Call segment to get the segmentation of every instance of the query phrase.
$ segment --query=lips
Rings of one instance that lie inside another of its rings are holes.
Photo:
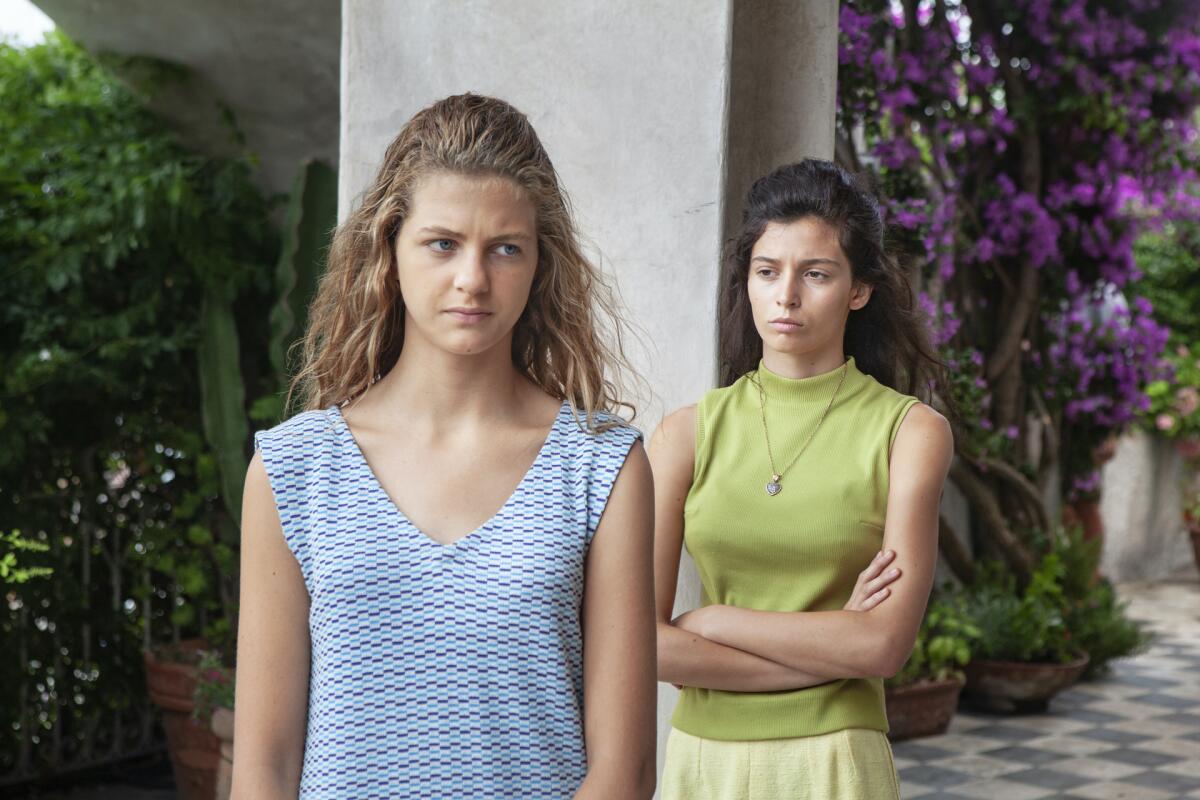
[[[802,326],[799,321],[786,318],[777,318],[772,320],[768,323],[772,328],[780,332],[787,333],[799,330]]]
[[[469,308],[457,307],[455,308],[447,309],[443,312],[447,314],[457,321],[469,324],[473,323],[477,323],[491,316],[491,312],[482,309],[474,308]]]

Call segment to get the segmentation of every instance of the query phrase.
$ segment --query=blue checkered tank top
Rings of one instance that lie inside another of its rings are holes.
[[[581,615],[585,555],[617,475],[639,432],[626,425],[593,436],[582,430],[565,402],[532,466],[502,508],[479,528],[450,545],[439,544],[412,525],[389,498],[367,464],[338,408],[304,412],[254,437],[270,482],[287,544],[299,563],[310,597],[311,673],[300,798],[565,798],[574,794],[587,772],[582,722],[583,670]]]

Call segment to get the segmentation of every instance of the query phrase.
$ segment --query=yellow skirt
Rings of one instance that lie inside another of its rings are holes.
[[[724,741],[699,738],[672,728],[667,742],[664,768],[660,784],[660,800],[899,800],[899,785],[888,740],[881,731],[854,728],[808,737],[752,741]]]

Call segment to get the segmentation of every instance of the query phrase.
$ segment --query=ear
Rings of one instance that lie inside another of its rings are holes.
[[[853,286],[849,306],[850,310],[859,310],[867,304],[872,294],[873,287],[868,284],[856,281]]]

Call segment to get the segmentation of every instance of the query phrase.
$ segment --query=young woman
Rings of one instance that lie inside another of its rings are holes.
[[[756,182],[749,194],[741,227],[727,255],[722,282],[721,387],[665,419],[649,446],[656,487],[655,546],[659,679],[682,686],[661,780],[663,798],[821,798],[825,800],[898,798],[898,787],[888,741],[881,677],[893,675],[907,659],[925,607],[935,566],[938,504],[952,451],[951,432],[945,418],[909,394],[936,363],[928,353],[907,280],[883,248],[883,226],[877,205],[846,173],[828,162],[812,160],[780,168]],[[702,607],[671,621],[681,544],[686,544],[702,577]]]
[[[307,410],[257,437],[245,490],[233,793],[238,798],[424,797],[649,798],[654,784],[654,645],[651,478],[638,433],[611,413],[620,404],[610,377],[619,359],[599,338],[594,313],[610,309],[596,271],[583,255],[553,167],[526,117],[500,100],[466,94],[441,100],[413,117],[390,145],[361,206],[338,228],[311,315],[298,382]]]

